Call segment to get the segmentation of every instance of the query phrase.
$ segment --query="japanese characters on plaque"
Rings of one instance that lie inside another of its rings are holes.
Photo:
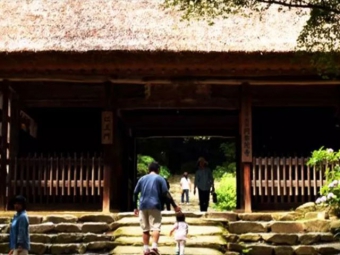
[[[242,162],[252,162],[252,115],[251,100],[249,97],[245,97],[242,102],[242,110],[241,108],[242,114],[241,118],[242,127],[241,131],[242,151]]]
[[[113,142],[113,113],[110,111],[105,111],[103,112],[102,113],[102,144],[112,144]]]

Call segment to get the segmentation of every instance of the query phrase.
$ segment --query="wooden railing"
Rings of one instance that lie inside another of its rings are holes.
[[[8,176],[8,193],[9,197],[18,194],[24,195],[28,200],[30,204],[53,204],[51,203],[64,204],[101,204],[102,191],[103,185],[103,164],[100,156],[76,155],[70,156],[47,156],[39,155],[23,158],[16,158],[11,161]]]
[[[320,188],[324,185],[324,168],[319,171],[314,167],[308,166],[307,165],[308,158],[253,158],[252,179],[252,200],[255,207],[270,208],[286,208],[306,202],[313,201],[318,197]]]

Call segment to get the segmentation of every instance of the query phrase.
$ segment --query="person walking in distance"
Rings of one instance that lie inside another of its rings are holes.
[[[12,220],[10,228],[10,250],[9,255],[28,255],[28,252],[30,249],[29,223],[28,217],[26,211],[26,199],[22,196],[17,196],[14,200],[14,209],[17,211]]]
[[[199,201],[200,207],[200,211],[203,212],[207,212],[209,204],[210,192],[214,192],[214,187],[213,178],[211,170],[207,167],[207,161],[202,157],[201,156],[198,160],[198,169],[196,172],[195,176],[194,193],[195,196],[196,192],[196,188],[198,188]]]
[[[170,233],[170,235],[171,237],[174,231],[175,233],[176,251],[176,255],[184,255],[184,253],[186,241],[189,226],[188,225],[185,221],[185,215],[182,213],[178,213],[176,216],[176,223],[175,223],[173,228]]]
[[[186,199],[186,203],[189,204],[189,190],[191,193],[191,183],[187,172],[184,172],[183,176],[180,181],[180,183],[182,190],[181,199],[181,203],[184,203],[184,195]]]
[[[161,213],[162,209],[162,198],[167,199],[174,208],[176,212],[180,212],[181,210],[176,204],[173,199],[169,192],[165,179],[159,175],[160,166],[157,162],[153,162],[148,166],[149,173],[139,179],[136,185],[134,192],[133,200],[134,204],[134,211],[135,215],[140,217],[140,225],[142,229],[143,233],[143,247],[144,255],[159,255],[158,244],[160,234],[162,217]],[[150,239],[150,231],[152,231],[152,245],[151,250],[149,246]],[[139,202],[139,209],[137,209],[138,197],[139,193],[141,194]]]

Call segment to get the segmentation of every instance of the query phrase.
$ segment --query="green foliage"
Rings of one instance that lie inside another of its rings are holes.
[[[216,189],[217,199],[217,204],[214,205],[215,208],[222,211],[228,210],[232,210],[236,208],[236,178],[231,174],[224,174],[220,181],[219,185]]]
[[[328,79],[332,75],[338,75],[338,67],[336,66],[337,54],[339,51],[340,29],[340,0],[334,0],[321,1],[309,0],[304,1],[298,0],[284,0],[280,1],[270,0],[164,0],[164,7],[174,9],[178,11],[184,20],[193,19],[201,19],[206,20],[209,24],[213,25],[216,18],[228,18],[234,14],[242,15],[248,17],[255,13],[263,14],[265,10],[274,5],[278,6],[278,12],[282,12],[293,9],[298,17],[304,14],[309,14],[309,18],[306,23],[301,32],[297,42],[297,50],[303,52],[313,52],[312,63]],[[294,26],[293,19],[291,25]]]
[[[224,163],[222,165],[218,165],[213,171],[213,175],[214,179],[219,180],[223,177],[225,173],[233,174],[231,175],[235,176],[236,172],[236,150],[235,143],[225,142],[220,145],[220,149],[224,154],[226,159]]]
[[[336,152],[331,149],[324,149],[323,147],[318,150],[313,151],[312,155],[307,164],[316,167],[318,171],[325,170],[325,174],[326,184],[321,188],[320,193],[321,197],[316,200],[316,203],[321,206],[329,206],[336,214],[340,214],[340,168],[339,164],[340,158],[340,151]]]
[[[149,164],[155,161],[152,157],[145,155],[139,155],[141,154],[137,155],[137,174],[139,177],[144,175],[148,173],[148,168]],[[165,166],[161,166],[159,174],[165,178],[167,178],[171,175],[169,169]]]

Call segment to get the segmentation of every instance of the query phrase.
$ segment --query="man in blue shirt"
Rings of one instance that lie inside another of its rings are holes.
[[[28,217],[26,211],[26,199],[22,196],[17,196],[14,200],[14,208],[17,212],[14,217],[11,223],[10,232],[10,251],[9,255],[28,255],[28,251],[30,250],[29,224]]]
[[[160,255],[158,248],[158,242],[160,234],[162,217],[161,213],[162,209],[162,200],[166,199],[174,208],[176,212],[180,212],[180,208],[176,205],[172,197],[169,192],[165,179],[159,175],[160,165],[156,162],[154,162],[149,165],[149,174],[146,175],[139,179],[135,188],[134,193],[133,202],[134,200],[134,211],[135,215],[140,217],[140,224],[143,231],[143,245],[144,255]],[[152,245],[151,249],[149,248],[150,236],[150,231],[152,231],[153,239]],[[141,194],[139,204],[139,209],[137,209],[137,204],[139,192]]]

